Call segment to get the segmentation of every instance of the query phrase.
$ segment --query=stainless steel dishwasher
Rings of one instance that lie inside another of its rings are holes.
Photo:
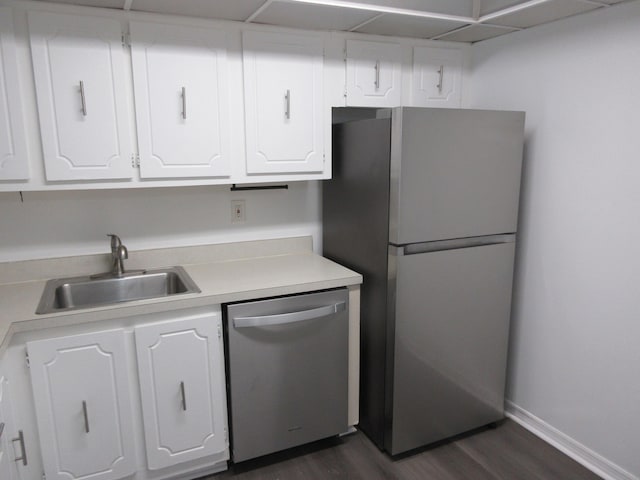
[[[238,462],[345,432],[347,428],[348,342],[348,297],[347,288],[314,293],[227,305],[225,327],[228,364],[228,377],[232,454],[234,462]]]

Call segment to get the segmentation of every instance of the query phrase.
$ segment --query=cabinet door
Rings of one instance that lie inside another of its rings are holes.
[[[401,45],[364,41],[347,40],[347,105],[354,106],[393,107],[401,105]]]
[[[323,136],[324,132],[323,95],[323,48],[322,39],[318,37],[256,32],[243,32],[243,56],[244,74],[247,170],[248,174],[322,172],[324,165]]]
[[[226,34],[222,31],[209,30],[176,26],[131,22],[131,36],[136,112],[140,157],[140,173],[143,178],[180,177],[222,177],[230,175],[230,136],[228,104]]]
[[[461,49],[449,48],[414,47],[414,55],[412,93],[412,104],[416,106],[439,107],[461,107],[462,58],[462,53]]]
[[[11,8],[6,7],[0,7],[0,180],[23,180],[28,178],[28,171],[25,128],[24,127],[20,88],[19,84]]]
[[[12,445],[13,443],[10,436],[14,434],[14,427],[12,423],[12,414],[10,405],[7,379],[0,373],[0,479],[5,480],[17,480],[19,479],[14,458]]]
[[[135,327],[135,334],[148,465],[151,470],[158,469],[221,452],[227,449],[225,406],[224,374],[221,332],[221,314],[217,313],[195,315],[177,320]]]
[[[96,333],[41,340],[27,343],[33,391],[45,473],[47,479],[73,480],[77,479],[108,480],[119,479],[133,473],[135,468],[132,418],[124,333],[121,329]]]
[[[46,175],[47,180],[114,179],[130,178],[132,174],[131,158],[132,152],[125,85],[124,60],[120,22],[109,19],[29,12],[29,29]]]

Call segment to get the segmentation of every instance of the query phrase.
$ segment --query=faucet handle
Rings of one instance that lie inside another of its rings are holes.
[[[107,234],[111,239],[111,251],[115,253],[119,246],[123,245],[122,244],[121,240],[118,235],[114,234]]]

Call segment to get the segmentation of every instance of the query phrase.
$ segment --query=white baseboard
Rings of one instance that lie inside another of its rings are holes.
[[[640,480],[639,478],[610,461],[529,412],[506,399],[505,408],[506,416],[510,418],[528,430],[604,479],[609,480]]]

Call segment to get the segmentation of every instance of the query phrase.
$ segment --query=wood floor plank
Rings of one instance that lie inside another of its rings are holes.
[[[200,480],[418,480],[597,480],[597,476],[512,421],[506,420],[494,429],[483,430],[404,456],[393,458],[382,452],[361,432],[339,438],[332,438],[230,466],[228,471]]]
[[[458,441],[457,445],[471,457],[495,475],[496,479],[543,480],[554,479],[595,480],[601,478],[572,459],[512,421],[508,420],[501,423],[498,428],[486,430]]]

